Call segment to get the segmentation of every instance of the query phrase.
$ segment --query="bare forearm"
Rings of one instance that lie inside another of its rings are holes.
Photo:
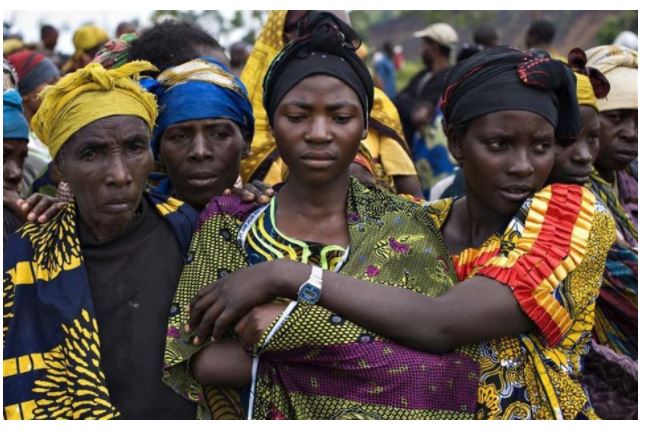
[[[524,332],[532,328],[529,320],[521,311],[509,288],[494,281],[484,278],[471,279],[457,285],[444,296],[432,298],[404,289],[371,283],[329,272],[324,272],[322,293],[319,304],[363,327],[399,343],[420,350],[436,353],[449,351],[460,345]],[[309,267],[295,264],[283,268],[283,284],[278,291],[285,297],[295,298],[298,286],[309,276]]]
[[[236,340],[230,339],[225,339],[217,343],[212,344],[195,355],[191,361],[191,369],[196,380],[203,385],[218,385],[224,387],[231,387],[240,388],[245,387],[251,382],[251,374],[252,358]]]

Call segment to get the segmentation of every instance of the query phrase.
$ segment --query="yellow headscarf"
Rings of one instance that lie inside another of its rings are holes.
[[[269,157],[275,151],[276,146],[262,101],[263,90],[262,83],[267,70],[276,56],[284,47],[283,33],[288,10],[275,10],[270,12],[243,70],[241,75],[241,79],[247,89],[254,110],[255,128],[250,155],[241,162],[241,175],[243,182],[249,182],[256,171]],[[388,135],[398,141],[409,154],[402,129],[398,112],[389,98],[380,89],[374,88],[374,103],[371,115],[371,125],[375,128],[368,131]],[[268,177],[271,182],[280,182],[281,159],[277,159],[271,169],[279,172],[271,172]]]
[[[268,68],[276,56],[284,46],[283,33],[287,10],[276,10],[270,12],[241,74],[241,80],[246,86],[254,112],[254,136],[251,146],[251,154],[241,162],[241,175],[243,182],[249,182],[252,175],[274,150],[276,146],[262,101],[263,91],[262,83]]]
[[[54,159],[62,146],[72,135],[87,124],[109,116],[120,115],[136,116],[143,119],[151,131],[154,126],[157,114],[157,106],[154,96],[143,89],[133,77],[137,77],[140,72],[158,70],[147,61],[134,61],[112,70],[107,70],[99,63],[92,63],[62,78],[54,85],[46,87],[40,95],[44,100],[31,122],[32,128],[40,140],[48,147],[51,157]]]
[[[627,48],[615,45],[606,45],[592,48],[586,51],[587,57],[587,66],[595,68],[602,72],[608,80],[611,88],[607,97],[596,101],[600,111],[620,109],[638,109],[638,87],[637,83],[638,69],[638,52]]]
[[[79,28],[73,35],[73,44],[76,50],[75,56],[80,56],[83,52],[95,47],[108,41],[110,36],[102,29],[93,25],[86,25]]]
[[[575,75],[577,82],[577,97],[579,105],[584,105],[592,107],[597,111],[599,111],[596,97],[592,86],[589,77],[583,74],[575,73]]]

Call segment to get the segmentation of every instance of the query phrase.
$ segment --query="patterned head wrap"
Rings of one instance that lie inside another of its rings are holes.
[[[152,141],[152,147],[156,160],[159,153],[160,137],[169,126],[184,121],[214,118],[223,118],[230,119],[241,127],[246,141],[252,141],[254,123],[252,107],[244,84],[222,64],[213,58],[202,57],[163,71],[156,79],[150,78],[143,78],[140,84],[157,96],[160,113],[157,119]]]
[[[604,74],[610,83],[611,89],[609,96],[605,99],[597,102],[600,111],[614,110],[619,109],[638,109],[638,52],[621,46],[611,45],[593,47],[586,51],[587,57],[587,65],[595,68]]]
[[[365,127],[367,129],[374,98],[374,89],[373,80],[366,66],[355,52],[362,42],[353,29],[330,13],[324,12],[310,15],[302,25],[306,27],[300,30],[301,37],[285,46],[272,63],[263,81],[263,101],[270,123],[281,100],[288,92],[302,80],[312,75],[327,75],[337,78],[349,86],[357,95],[363,108]]]
[[[545,57],[536,57],[528,52],[509,47],[497,47],[482,51],[454,66],[447,77],[441,106],[446,130],[457,124],[467,123],[475,118],[494,112],[508,110],[518,110],[529,111],[540,115],[554,126],[557,140],[561,144],[568,144],[575,140],[581,129],[581,120],[576,95],[575,77],[570,68],[560,61]]]
[[[120,36],[119,38],[110,40],[99,50],[91,62],[100,63],[106,70],[120,67],[128,61],[128,50],[132,42],[138,38],[137,33],[127,33]]]
[[[16,139],[28,141],[29,139],[29,130],[27,122],[23,115],[22,99],[18,92],[13,88],[3,92],[3,139]]]
[[[606,97],[610,90],[610,86],[609,82],[606,78],[599,70],[590,67],[586,67],[587,58],[585,52],[579,48],[573,48],[568,55],[568,63],[572,68],[575,74],[577,81],[577,97],[579,105],[583,105],[592,107],[599,112],[597,99]]]
[[[12,65],[6,58],[3,58],[3,72],[4,74],[8,74],[10,77],[11,84],[10,84],[9,88],[5,87],[5,83],[3,80],[3,91],[7,89],[16,87],[18,83],[19,79],[14,67]]]
[[[48,148],[53,160],[65,142],[76,132],[87,124],[109,116],[120,115],[136,116],[143,119],[152,131],[157,115],[157,108],[154,96],[146,91],[133,79],[141,72],[157,69],[147,61],[133,61],[113,70],[106,70],[100,64],[94,63],[65,76],[54,85],[46,87],[42,93],[43,103],[32,120],[32,127],[38,137]]]
[[[19,78],[18,87],[20,94],[24,96],[32,92],[39,86],[59,78],[60,74],[59,69],[51,59],[40,53],[33,51],[25,50],[11,55],[7,58],[15,68]]]
[[[84,52],[108,41],[110,36],[102,29],[93,25],[86,25],[79,28],[73,35],[73,44],[76,50],[75,57],[80,57]]]

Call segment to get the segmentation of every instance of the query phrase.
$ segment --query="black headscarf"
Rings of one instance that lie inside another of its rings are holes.
[[[270,124],[273,124],[274,114],[282,98],[303,79],[313,75],[327,75],[337,78],[352,88],[358,97],[363,108],[365,129],[367,128],[374,97],[374,89],[373,80],[365,64],[355,52],[362,41],[352,28],[331,13],[325,12],[312,12],[299,22],[299,38],[285,46],[270,66],[263,82],[263,102]]]
[[[565,145],[572,143],[581,131],[581,119],[576,96],[576,79],[571,69],[562,62],[548,57],[535,57],[532,53],[509,47],[498,47],[484,50],[461,62],[452,68],[447,77],[441,106],[444,116],[445,126],[449,129],[457,124],[467,123],[480,116],[499,111],[510,110],[520,110],[529,111],[541,115],[553,125],[558,143]]]

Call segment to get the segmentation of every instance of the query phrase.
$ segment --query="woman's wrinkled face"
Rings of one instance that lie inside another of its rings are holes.
[[[555,145],[555,163],[548,182],[551,183],[559,183],[583,185],[589,181],[589,176],[591,172],[600,147],[599,139],[600,129],[599,113],[593,108],[588,106],[580,106],[583,127],[580,134],[575,142],[569,146],[563,147],[559,145]]]
[[[622,170],[638,157],[638,110],[634,109],[618,109],[600,112],[600,149],[595,163],[598,168],[609,171]]]
[[[355,92],[347,85],[338,79],[325,75],[315,75],[302,80],[284,96],[275,112],[273,120],[273,132],[280,155],[289,168],[290,174],[311,185],[320,186],[349,175],[349,167],[358,150],[360,141],[366,137],[366,133],[362,106]]]
[[[221,195],[226,188],[231,188],[238,178],[240,160],[247,145],[239,126],[229,119],[216,118],[187,121],[171,125],[163,133],[160,140],[160,158],[171,181],[177,197],[198,209],[202,209],[213,197]]]
[[[18,188],[22,179],[24,163],[28,153],[28,145],[26,140],[14,139],[3,139],[3,190],[6,191],[18,192]]]
[[[450,144],[451,153],[463,167],[466,183],[467,194],[474,196],[498,214],[512,216],[528,197],[542,188],[554,164],[554,128],[544,117],[531,112],[514,110],[490,113],[473,120],[465,134]]]
[[[56,158],[58,168],[62,175],[62,179],[68,183],[75,198],[82,219],[88,224],[126,223],[132,219],[140,204],[147,179],[154,166],[153,156],[149,144],[150,132],[143,120],[133,116],[118,115],[99,119],[85,126],[78,131],[65,143]]]

